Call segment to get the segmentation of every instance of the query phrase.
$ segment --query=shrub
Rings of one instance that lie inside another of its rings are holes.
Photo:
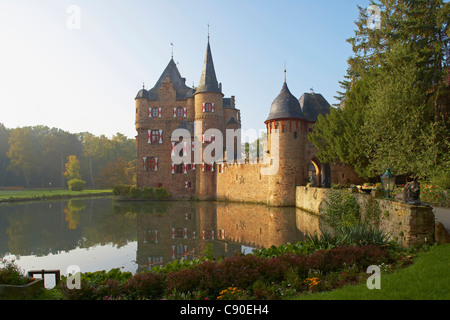
[[[72,179],[68,181],[68,184],[69,190],[74,191],[82,191],[84,188],[86,182],[82,180],[78,179]]]
[[[170,195],[164,187],[160,187],[155,189],[155,199],[158,200],[164,200],[169,198],[170,196]]]
[[[3,260],[4,267],[0,269],[0,284],[15,285],[23,285],[28,283],[30,278],[28,276],[24,275],[23,271],[12,261]]]
[[[147,272],[138,273],[131,278],[124,284],[123,289],[124,294],[131,298],[138,298],[155,299],[159,297],[163,294],[165,286],[164,279],[163,275],[161,274],[150,271],[145,271]]]
[[[320,208],[321,219],[328,225],[332,228],[336,229],[340,227],[351,227],[359,221],[359,206],[355,198],[347,191],[331,189],[328,195],[328,199],[324,200],[324,206]]]
[[[141,196],[142,198],[147,200],[155,198],[154,197],[154,193],[152,188],[150,188],[144,187],[142,191]]]
[[[127,185],[115,185],[113,189],[113,194],[117,196],[127,196],[130,194],[131,186]]]
[[[135,186],[132,186],[130,190],[130,194],[129,192],[131,198],[134,199],[139,199],[141,196],[141,189]]]
[[[338,246],[351,246],[374,245],[385,245],[389,243],[390,235],[375,227],[365,224],[358,223],[350,227],[339,227],[333,235],[324,231],[323,230],[321,235],[305,235],[306,241],[316,248],[330,248]]]

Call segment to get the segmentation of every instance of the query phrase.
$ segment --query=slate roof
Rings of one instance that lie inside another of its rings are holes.
[[[299,103],[301,107],[303,115],[305,116],[308,121],[317,121],[318,115],[320,114],[324,115],[330,112],[330,105],[327,101],[321,94],[317,93],[305,93],[299,98]]]
[[[291,118],[304,119],[304,117],[301,109],[300,104],[296,97],[292,95],[287,86],[286,82],[284,82],[281,90],[278,96],[274,100],[272,104],[270,109],[270,113],[266,121],[274,120],[278,119]]]
[[[223,98],[223,108],[227,108],[236,109],[236,108],[232,106],[231,102],[231,98]]]
[[[158,89],[161,87],[162,83],[166,78],[168,76],[173,84],[173,86],[176,91],[176,100],[183,100],[187,98],[193,96],[193,89],[189,87],[185,84],[186,79],[182,77],[172,57],[171,59],[163,72],[153,88],[149,90],[142,89],[137,93],[136,99],[143,98],[154,100],[159,100]]]
[[[208,40],[206,52],[203,67],[199,85],[195,93],[216,92],[221,93],[218,82],[216,76],[210,47],[209,40]]]

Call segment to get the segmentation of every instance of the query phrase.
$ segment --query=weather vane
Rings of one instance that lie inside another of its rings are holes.
[[[171,56],[173,59],[173,46],[174,46],[172,42],[170,43],[171,47]]]

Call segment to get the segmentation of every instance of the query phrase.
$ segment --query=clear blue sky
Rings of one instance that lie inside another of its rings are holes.
[[[262,130],[272,102],[281,89],[284,75],[283,70],[286,62],[288,87],[297,98],[312,88],[323,95],[332,104],[336,102],[334,98],[347,68],[347,59],[352,54],[350,45],[345,40],[354,35],[354,22],[358,17],[357,5],[366,8],[369,1],[331,0],[169,0],[57,0],[0,0],[0,122],[9,128],[37,125],[41,124],[62,129],[73,133],[87,131],[97,135],[104,134],[110,137],[118,132],[133,138],[136,134],[134,123],[135,109],[134,98],[144,82],[147,88],[152,88],[171,58],[171,42],[179,70],[189,86],[199,83],[207,40],[207,24],[210,24],[210,42],[218,81],[222,83],[225,96],[235,95],[237,107],[241,109],[242,123],[245,129]],[[71,4],[80,11],[71,11]]]

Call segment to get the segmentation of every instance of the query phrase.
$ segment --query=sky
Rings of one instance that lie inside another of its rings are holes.
[[[206,49],[209,25],[210,42],[216,74],[226,97],[235,96],[236,107],[240,109],[243,129],[257,131],[265,128],[264,122],[269,113],[271,104],[279,93],[283,84],[285,65],[288,88],[297,99],[305,92],[321,93],[330,104],[336,103],[336,95],[347,69],[347,60],[352,54],[351,45],[345,41],[354,35],[355,23],[359,14],[357,5],[367,8],[368,0],[165,0],[0,0],[0,122],[8,128],[41,125],[58,128],[72,133],[85,132],[111,137],[119,132],[131,138],[135,137],[135,96],[144,84],[147,89],[152,88],[169,62],[173,51],[173,57],[188,86],[198,85]]]

